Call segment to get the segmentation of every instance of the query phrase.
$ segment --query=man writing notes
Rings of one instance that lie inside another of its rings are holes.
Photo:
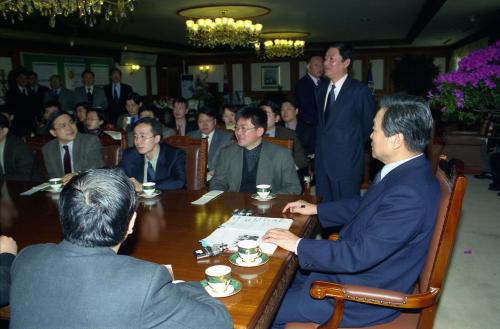
[[[60,195],[59,210],[63,241],[58,244],[39,244],[25,247],[14,260],[11,271],[10,328],[212,328],[232,328],[231,318],[221,302],[209,296],[197,281],[173,284],[171,275],[164,266],[137,259],[126,255],[117,255],[120,246],[133,231],[136,218],[137,202],[133,185],[120,169],[91,170],[74,177],[63,189]]]
[[[348,76],[348,68],[352,65],[353,51],[349,46],[342,44],[334,44],[328,48],[325,55],[324,66],[325,74],[330,80],[320,84],[317,90],[318,121],[315,154],[316,193],[325,201],[330,201],[353,197],[359,195],[361,181],[363,176],[364,144],[368,139],[375,110],[375,102],[367,86]]]
[[[300,194],[301,188],[295,168],[294,160],[288,149],[265,141],[262,138],[266,130],[267,122],[267,116],[263,109],[247,107],[239,110],[236,116],[237,124],[235,128],[237,143],[227,146],[221,150],[215,168],[215,174],[210,183],[210,189],[234,192],[246,192],[255,193],[257,184],[271,184],[272,192],[278,194]]]
[[[341,227],[338,241],[324,240],[300,239],[287,230],[272,229],[265,234],[263,241],[273,243],[297,254],[301,271],[296,276],[285,296],[275,319],[274,328],[282,328],[286,322],[309,322],[324,323],[331,317],[333,309],[332,299],[316,300],[310,296],[309,289],[313,281],[320,280],[343,284],[364,285],[410,293],[423,267],[432,235],[440,198],[440,189],[431,167],[423,154],[432,130],[432,117],[428,106],[420,99],[408,96],[383,98],[373,123],[372,142],[372,156],[385,164],[370,188],[362,197],[326,202],[316,205],[301,200],[287,204],[283,211],[317,216],[323,227]],[[387,322],[398,316],[398,312],[394,309],[355,303],[346,303],[340,327],[362,327]]]

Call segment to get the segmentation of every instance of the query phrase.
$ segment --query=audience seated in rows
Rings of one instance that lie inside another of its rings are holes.
[[[213,328],[228,329],[233,327],[229,313],[220,301],[209,296],[198,281],[173,284],[172,276],[164,266],[117,253],[121,245],[133,231],[136,218],[137,201],[133,185],[120,169],[98,169],[84,172],[70,180],[60,193],[59,212],[63,240],[57,244],[49,243],[32,245],[24,248],[15,258],[11,268],[10,319],[10,328]]]
[[[235,120],[237,109],[235,106],[229,105],[225,105],[224,107],[223,105],[221,116],[223,127],[224,128],[228,130],[234,131],[236,123],[236,118]]]
[[[182,136],[186,136],[189,132],[197,130],[197,126],[196,122],[187,120],[186,116],[188,112],[188,106],[187,102],[184,98],[180,97],[174,100],[173,117],[175,118],[166,124],[169,127],[175,129],[177,135]]]
[[[213,172],[215,169],[215,165],[221,149],[232,143],[232,134],[223,129],[217,128],[217,123],[216,112],[212,108],[206,107],[201,107],[197,113],[197,118],[198,130],[192,131],[187,134],[190,137],[195,139],[208,138],[208,175],[213,177]]]
[[[50,178],[61,177],[65,183],[75,173],[95,168],[102,168],[104,164],[102,158],[100,141],[97,137],[89,134],[79,133],[76,126],[74,118],[70,113],[59,111],[52,114],[49,120],[50,130],[50,134],[56,138],[44,145],[42,149],[44,161],[48,174]]]
[[[94,85],[95,79],[95,74],[90,70],[84,70],[81,75],[82,79],[83,86],[75,88],[74,95],[75,99],[75,103],[85,102],[89,103],[91,107],[99,108],[103,110],[106,110],[108,106],[108,102],[103,89],[100,87]]]
[[[122,159],[119,165],[131,179],[137,192],[142,192],[142,183],[147,182],[155,182],[158,189],[163,190],[180,189],[184,187],[186,183],[185,166],[186,156],[184,151],[162,142],[162,128],[160,122],[153,118],[146,117],[139,120],[134,127],[134,148],[130,148],[124,151]]]
[[[290,129],[294,131],[302,146],[306,155],[306,156],[314,155],[315,141],[315,135],[316,133],[313,126],[298,118],[300,110],[297,106],[296,102],[292,99],[287,99],[281,103],[281,120],[286,128]]]
[[[72,113],[74,112],[75,102],[74,96],[74,92],[66,88],[62,87],[61,80],[59,75],[56,74],[51,76],[49,81],[50,89],[46,91],[43,100],[44,104],[50,101],[57,102],[60,104],[60,109],[67,112]]]
[[[210,182],[210,189],[235,192],[245,192],[256,193],[256,184],[271,184],[272,192],[278,194],[301,194],[301,186],[296,172],[293,158],[288,149],[267,142],[262,139],[267,127],[267,114],[261,109],[248,107],[239,110],[236,117],[237,123],[235,130],[237,144],[231,144],[222,149],[216,163],[214,176]]]

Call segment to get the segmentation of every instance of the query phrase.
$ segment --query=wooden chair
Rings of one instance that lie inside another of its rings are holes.
[[[195,139],[185,136],[172,136],[164,139],[164,141],[170,145],[183,149],[186,153],[186,158],[185,169],[187,182],[186,187],[187,190],[200,190],[206,187],[208,152],[208,143],[207,139]]]
[[[35,162],[37,166],[40,170],[42,174],[44,179],[48,179],[48,173],[44,161],[43,157],[42,148],[45,144],[54,138],[52,135],[42,135],[44,136],[27,137],[26,142],[27,146],[31,149],[35,157]]]
[[[282,146],[289,149],[289,150],[293,155],[293,140],[291,139],[281,139],[273,137],[265,136],[262,138],[268,142],[281,146]]]
[[[320,299],[327,297],[335,298],[334,311],[332,317],[329,321],[322,325],[311,323],[293,323],[287,324],[286,329],[314,328],[337,329],[341,320],[345,301],[350,301],[400,309],[401,315],[389,323],[367,327],[371,329],[428,329],[432,328],[438,304],[438,299],[441,292],[454,242],[461,212],[462,204],[466,186],[466,179],[463,175],[463,163],[456,160],[451,162],[441,161],[439,170],[436,175],[439,181],[441,189],[441,196],[440,207],[437,217],[434,232],[425,264],[412,294],[407,294],[399,292],[361,286],[345,285],[321,281],[312,282],[310,293],[313,298]]]
[[[116,167],[119,163],[121,159],[123,150],[122,145],[122,140],[116,140],[108,135],[104,134],[99,138],[101,145],[101,150],[102,156],[105,166],[111,168]]]

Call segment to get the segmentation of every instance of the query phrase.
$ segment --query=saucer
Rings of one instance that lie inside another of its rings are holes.
[[[47,189],[45,190],[51,193],[56,194],[57,194],[61,192],[62,190],[62,186],[61,188],[56,190],[50,187]]]
[[[228,297],[236,294],[241,291],[241,282],[233,278],[231,278],[230,283],[228,287],[225,291],[221,292],[215,292],[208,284],[207,280],[205,279],[201,281],[200,282],[202,286],[210,296],[215,297]]]
[[[259,201],[266,201],[271,200],[275,198],[276,198],[276,194],[272,193],[269,194],[267,198],[260,198],[258,194],[256,193],[255,193],[251,195],[251,199],[252,198]]]
[[[157,189],[151,194],[149,194],[149,195],[143,192],[140,192],[138,196],[144,198],[153,198],[161,194],[161,191]]]
[[[232,254],[229,258],[230,263],[237,266],[248,267],[254,267],[262,265],[268,262],[269,258],[268,254],[262,253],[252,262],[244,262],[239,256],[238,252]]]

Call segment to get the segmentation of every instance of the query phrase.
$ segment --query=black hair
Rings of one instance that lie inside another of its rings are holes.
[[[94,72],[88,69],[85,69],[81,74],[82,79],[86,73],[89,73],[93,76],[91,77],[95,77],[95,76]]]
[[[111,76],[113,72],[117,72],[121,75],[119,76],[122,76],[122,71],[119,69],[115,67],[115,68],[110,69],[109,73]]]
[[[153,105],[146,105],[141,107],[138,112],[139,116],[140,116],[141,113],[147,111],[152,112],[154,117],[157,119],[159,119],[158,113],[158,109]]]
[[[254,107],[249,107],[251,106],[247,107],[244,107],[239,110],[236,115],[236,120],[237,122],[240,118],[249,119],[250,119],[252,124],[257,128],[263,128],[265,133],[267,126],[267,115],[265,111],[260,108]]]
[[[62,109],[61,108],[60,103],[58,101],[54,100],[50,100],[46,102],[43,105],[43,109],[45,110],[46,108],[53,107],[57,107],[58,110]]]
[[[291,104],[293,107],[297,109],[298,108],[298,104],[296,100],[294,99],[296,98],[291,97],[287,97],[286,99],[282,101],[280,105],[282,106],[283,104],[287,102]]]
[[[381,125],[384,135],[388,137],[401,133],[404,137],[405,144],[408,150],[412,152],[423,152],[431,136],[433,125],[433,119],[427,102],[422,98],[412,95],[397,94],[384,96],[381,100],[380,105],[381,109],[386,109]]]
[[[84,107],[86,111],[90,110],[92,107],[92,105],[90,103],[86,102],[80,102],[75,105],[75,111],[79,106]]]
[[[345,43],[337,42],[338,43],[329,44],[325,50],[325,54],[329,49],[334,48],[338,49],[339,53],[343,60],[344,61],[348,59],[350,60],[350,64],[348,68],[350,69],[352,67],[354,59],[354,49],[349,45]]]
[[[107,117],[106,113],[102,110],[98,108],[91,108],[87,110],[87,116],[89,112],[95,112],[98,117],[99,120],[103,121],[103,124],[100,126],[103,126],[107,121]]]
[[[70,113],[65,111],[59,110],[54,112],[48,117],[47,122],[50,129],[54,129],[54,127],[53,125],[56,119],[59,117],[63,115],[67,115],[74,121],[75,121],[75,117]]]
[[[0,114],[0,128],[10,128],[10,122],[8,118],[3,114],[4,113]]]
[[[188,107],[188,104],[186,99],[182,97],[176,97],[178,98],[174,98],[173,104],[175,105],[175,103],[181,103],[185,104],[186,108]]]
[[[217,114],[215,110],[212,107],[204,106],[197,110],[196,119],[198,119],[200,114],[204,114],[212,118],[217,120]]]
[[[130,180],[120,168],[115,169],[92,169],[75,176],[66,184],[61,192],[59,202],[59,215],[64,239],[75,244],[86,247],[112,247],[122,242],[125,238],[130,220],[136,208],[137,202],[134,187]]]
[[[38,79],[38,74],[36,72],[32,71],[28,71],[27,73],[26,71],[26,75],[27,77],[36,76],[34,77]]]
[[[280,115],[280,110],[277,104],[274,102],[270,100],[264,100],[260,102],[259,107],[262,108],[263,106],[267,106],[271,108],[272,112],[276,115]]]
[[[141,96],[137,93],[136,92],[132,92],[127,95],[126,96],[125,100],[127,101],[129,100],[133,100],[138,106],[142,101]]]
[[[162,126],[160,122],[156,119],[154,118],[146,117],[140,119],[135,123],[134,128],[138,126],[140,124],[145,124],[149,125],[154,136],[155,136],[159,135],[161,139],[163,137],[162,132]]]

